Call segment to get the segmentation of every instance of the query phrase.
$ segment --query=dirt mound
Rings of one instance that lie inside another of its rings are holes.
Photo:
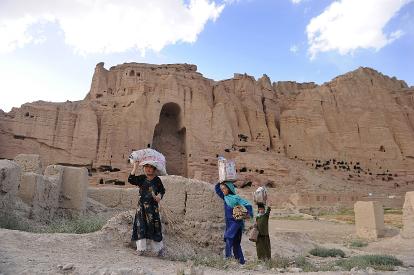
[[[203,247],[185,236],[182,232],[175,231],[174,229],[163,221],[163,234],[166,251],[166,257],[176,259],[191,258],[197,256],[213,256],[217,255],[214,248]],[[133,219],[135,212],[134,210],[129,210],[116,215],[110,219],[108,221],[104,226],[101,231],[96,233],[98,238],[105,242],[111,242],[115,246],[121,245],[128,247],[135,248],[135,243],[130,241],[131,237]]]

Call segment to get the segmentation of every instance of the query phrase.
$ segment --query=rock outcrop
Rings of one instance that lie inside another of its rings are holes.
[[[403,208],[403,218],[402,216],[403,227],[401,233],[402,237],[405,238],[414,238],[414,191],[410,192],[406,192],[405,200]]]
[[[372,69],[362,68],[338,77],[322,85],[312,83],[278,82],[272,83],[266,75],[257,80],[247,74],[236,74],[231,79],[216,81],[203,77],[194,65],[182,64],[160,65],[128,63],[105,69],[103,63],[98,63],[95,69],[90,91],[83,101],[59,103],[37,102],[25,104],[7,113],[0,112],[0,158],[11,158],[20,153],[33,153],[41,155],[43,167],[52,164],[68,164],[87,167],[91,172],[124,170],[128,167],[127,158],[132,150],[151,147],[161,151],[167,158],[168,173],[212,182],[217,179],[217,155],[235,159],[241,180],[256,178],[262,181],[282,181],[291,174],[290,168],[281,164],[280,160],[286,158],[307,162],[314,169],[321,168],[353,173],[354,178],[365,175],[375,177],[386,184],[394,184],[395,189],[409,181],[397,182],[394,177],[414,177],[414,89],[406,86],[405,82],[384,75]]]

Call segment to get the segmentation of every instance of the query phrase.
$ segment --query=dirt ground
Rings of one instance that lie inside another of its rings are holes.
[[[70,234],[37,234],[12,230],[0,229],[0,274],[177,274],[177,270],[184,269],[189,275],[191,264],[152,257],[137,256],[132,249],[126,247],[121,244],[117,245],[106,241],[102,236],[102,232],[80,235]],[[398,235],[387,237],[378,241],[372,242],[366,247],[358,249],[350,249],[345,246],[351,240],[356,239],[354,232],[354,226],[350,224],[317,220],[287,220],[271,219],[269,224],[272,247],[272,252],[288,256],[304,254],[316,244],[326,247],[342,248],[349,256],[360,254],[386,254],[393,255],[402,260],[407,268],[394,274],[414,274],[414,254],[412,249],[414,245],[414,240],[403,240]],[[203,267],[196,267],[199,275],[203,270],[205,274],[271,274],[277,271],[271,270],[251,271],[237,265],[232,268],[225,270]],[[252,261],[255,257],[255,246],[244,237],[243,245],[247,261]],[[351,272],[321,272],[321,274],[356,274]]]

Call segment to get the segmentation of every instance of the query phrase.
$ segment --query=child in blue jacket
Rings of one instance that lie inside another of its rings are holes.
[[[253,209],[251,204],[246,200],[242,198],[236,194],[234,184],[226,181],[227,182],[217,183],[215,186],[215,190],[217,194],[220,198],[224,200],[224,207],[225,215],[226,227],[224,235],[224,239],[226,243],[225,252],[225,257],[230,258],[233,252],[234,257],[238,260],[240,264],[244,264],[245,262],[241,246],[241,241],[244,224],[244,220],[235,220],[233,217],[233,208],[238,205],[244,206],[247,210],[251,219],[253,216]]]

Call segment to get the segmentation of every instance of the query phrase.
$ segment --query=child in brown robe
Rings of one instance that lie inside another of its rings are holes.
[[[259,260],[267,260],[271,258],[271,247],[268,228],[269,215],[271,210],[270,206],[266,208],[264,204],[260,203],[256,205],[258,205],[258,213],[256,217],[256,224],[259,232],[257,240],[256,245],[257,256]]]

